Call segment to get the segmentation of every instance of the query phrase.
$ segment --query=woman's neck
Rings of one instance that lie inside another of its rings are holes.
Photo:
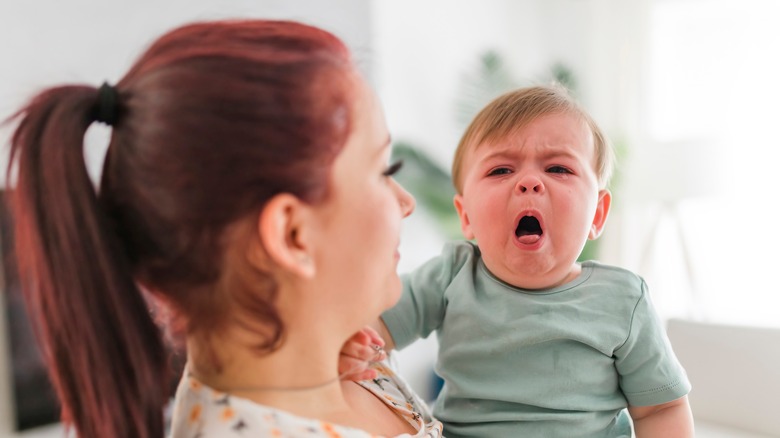
[[[338,372],[338,358],[341,345],[338,341],[330,341],[321,337],[311,338],[288,333],[281,347],[270,353],[261,353],[251,348],[252,342],[240,334],[230,334],[208,344],[188,342],[188,354],[189,370],[195,378],[211,388],[266,405],[288,411],[297,415],[322,419],[336,411],[348,409]],[[219,363],[214,363],[215,357]]]

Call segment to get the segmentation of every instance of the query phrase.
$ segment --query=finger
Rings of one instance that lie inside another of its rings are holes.
[[[366,334],[369,338],[371,343],[378,346],[383,347],[385,346],[385,341],[379,334],[376,330],[369,326],[365,326],[361,331]]]
[[[376,351],[374,356],[371,360],[371,362],[378,362],[385,361],[387,358],[387,352],[384,350],[379,349],[381,350]]]
[[[338,366],[339,374],[342,375],[352,375],[362,373],[367,370],[369,366],[369,362],[344,355],[342,354],[339,358]]]
[[[349,380],[357,381],[364,380],[372,380],[377,378],[378,376],[378,371],[373,369],[369,369],[359,374],[355,374],[351,376]]]
[[[352,366],[344,365],[347,366],[347,370],[343,372],[340,372],[340,378],[343,380],[357,381],[364,380],[368,380],[375,379],[378,375],[378,371],[372,368],[361,368],[357,365]]]
[[[381,348],[375,346],[371,346],[363,345],[353,342],[348,342],[342,347],[341,354],[347,356],[360,360],[365,361],[369,361],[373,359],[381,349]]]
[[[354,342],[359,344],[368,346],[373,342],[371,334],[363,328],[359,331],[354,334],[349,340],[350,341]]]

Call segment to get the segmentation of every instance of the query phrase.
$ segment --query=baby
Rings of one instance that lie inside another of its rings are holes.
[[[401,302],[383,314],[378,329],[390,348],[401,348],[436,331],[440,345],[436,370],[445,382],[434,408],[434,415],[444,422],[447,437],[631,437],[632,423],[637,436],[693,436],[693,424],[687,398],[690,385],[669,344],[663,326],[653,308],[645,281],[633,272],[592,261],[576,262],[587,239],[596,239],[604,228],[612,198],[607,187],[613,164],[613,152],[597,125],[563,88],[555,87],[530,87],[507,93],[484,107],[467,129],[454,156],[453,179],[457,192],[454,202],[466,238],[477,242],[461,241],[447,244],[441,254],[404,277]]]

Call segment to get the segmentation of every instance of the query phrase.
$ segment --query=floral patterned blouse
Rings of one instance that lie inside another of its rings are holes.
[[[289,437],[294,438],[367,438],[376,436],[361,430],[297,416],[288,412],[255,403],[246,399],[212,389],[185,372],[177,390],[173,408],[171,438]],[[399,438],[442,438],[442,424],[431,416],[427,406],[416,396],[402,379],[393,372],[385,362],[372,365],[379,372],[376,379],[357,382],[374,394],[400,416],[408,421],[418,432],[414,435],[406,434],[398,435]]]

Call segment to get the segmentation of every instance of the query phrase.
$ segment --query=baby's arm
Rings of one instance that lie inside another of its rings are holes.
[[[628,409],[633,421],[636,435],[637,438],[659,437],[682,438],[690,438],[694,437],[694,427],[692,415],[687,396],[684,396],[676,400],[658,405],[640,407],[630,406]]]

